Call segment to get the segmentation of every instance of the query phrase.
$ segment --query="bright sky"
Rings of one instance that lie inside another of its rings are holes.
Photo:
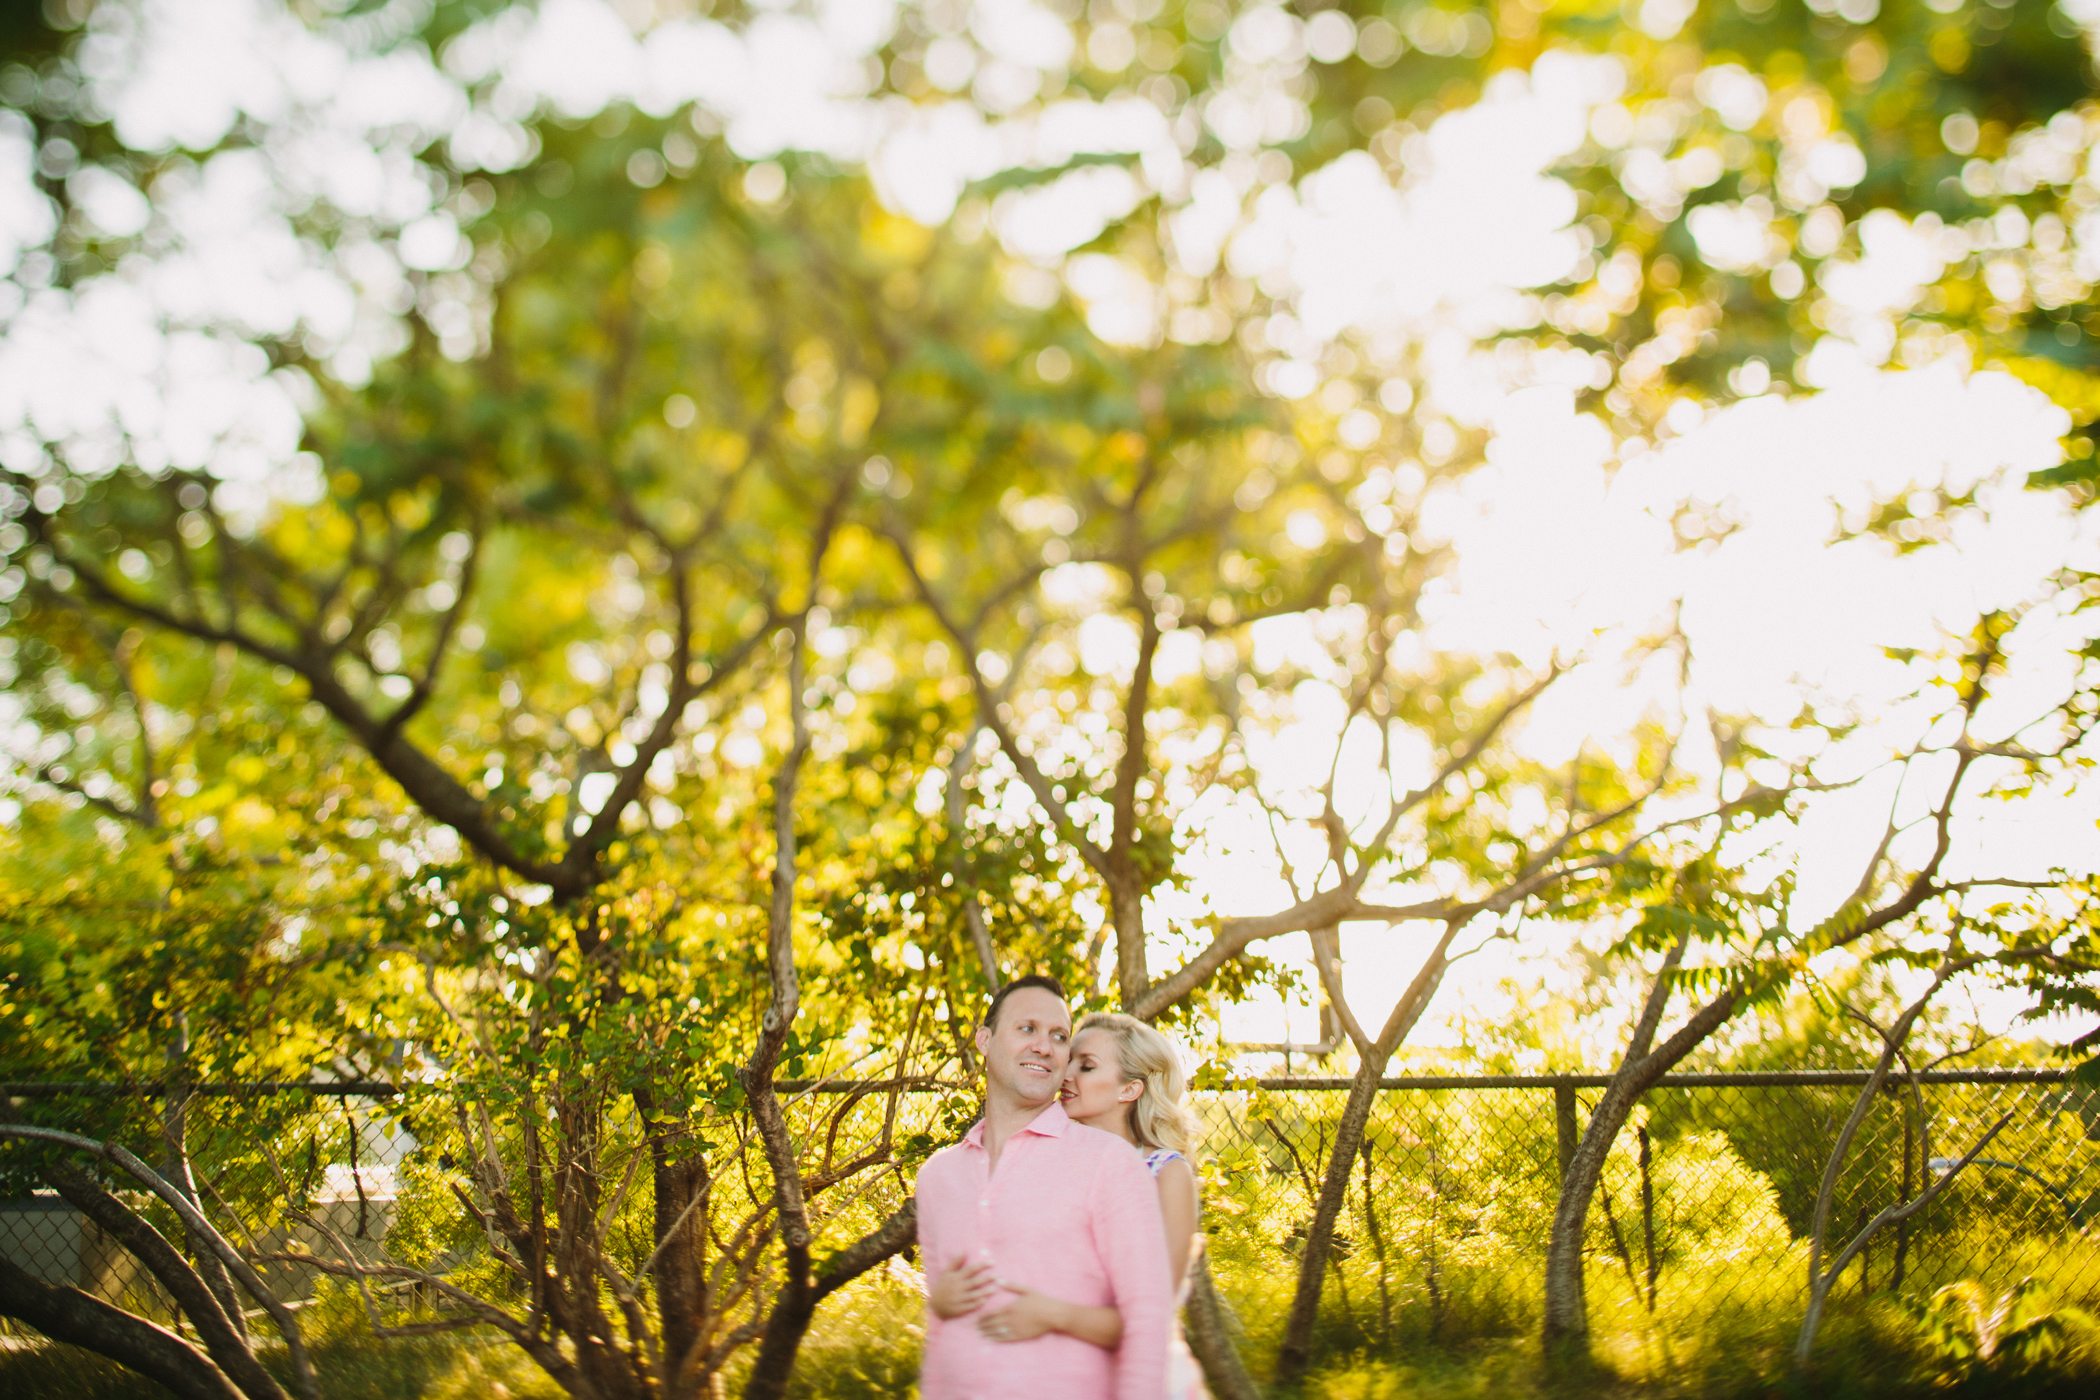
[[[1832,329],[1809,362],[1814,394],[1762,394],[1709,416],[1684,403],[1665,443],[1615,442],[1602,421],[1575,411],[1573,391],[1610,370],[1576,351],[1512,358],[1483,344],[1499,328],[1536,322],[1531,297],[1591,255],[1569,188],[1545,171],[1589,134],[1629,148],[1624,178],[1637,197],[1666,200],[1688,176],[1641,150],[1615,60],[1556,52],[1406,141],[1402,179],[1361,153],[1300,173],[1270,147],[1304,129],[1291,79],[1355,41],[1263,3],[1244,8],[1229,34],[1226,84],[1200,115],[1230,154],[1206,169],[1185,158],[1199,116],[1130,94],[1104,103],[1058,95],[1075,54],[1068,26],[1031,0],[943,2],[924,70],[952,99],[923,105],[871,96],[871,56],[897,23],[890,0],[767,3],[741,31],[701,18],[634,27],[604,0],[554,0],[485,20],[435,56],[391,38],[421,13],[414,0],[316,31],[267,0],[104,0],[81,54],[91,93],[133,148],[207,150],[244,119],[255,143],[181,165],[143,194],[116,172],[75,162],[68,187],[98,227],[146,236],[123,264],[69,293],[50,288],[53,209],[28,180],[37,159],[25,122],[0,111],[0,364],[0,461],[27,468],[55,441],[86,471],[135,458],[216,472],[234,511],[312,491],[318,465],[296,453],[304,380],[270,372],[252,337],[296,332],[351,383],[401,344],[407,267],[447,274],[471,252],[415,149],[442,137],[459,164],[504,170],[531,158],[534,138],[519,120],[543,105],[580,119],[622,100],[661,115],[693,102],[747,159],[804,149],[867,165],[884,200],[924,223],[949,218],[966,183],[1007,167],[1056,165],[1081,152],[1129,153],[1128,168],[1091,166],[995,203],[990,225],[1013,254],[1070,287],[1105,340],[1211,339],[1231,329],[1203,300],[1200,280],[1221,264],[1282,299],[1263,383],[1280,396],[1330,393],[1316,365],[1337,337],[1421,374],[1345,414],[1341,432],[1369,441],[1384,411],[1494,431],[1487,466],[1426,503],[1428,529],[1455,542],[1462,565],[1424,640],[1447,650],[1597,657],[1538,707],[1522,737],[1537,756],[1565,761],[1585,735],[1618,732],[1662,691],[1616,667],[1629,641],[1677,607],[1697,660],[1690,703],[1776,717],[1792,713],[1799,683],[1870,707],[1913,682],[1883,651],[1965,631],[1981,609],[2019,603],[2060,567],[2100,568],[2096,522],[2019,483],[2056,460],[2065,415],[2003,373],[1972,373],[1959,353],[1892,371],[1898,321],[1968,238],[2043,246],[2039,228],[1966,232],[1880,210],[1861,228],[1862,256],[1825,265]],[[2093,797],[2039,801],[1964,838],[1963,866],[2028,872],[2090,860],[2097,809]],[[1212,908],[1257,913],[1286,899],[1267,835],[1244,812],[1213,811],[1197,869]],[[1896,557],[1882,544],[1827,544],[1838,521],[1908,491],[1974,488],[1979,502],[1948,542]],[[1803,842],[1810,896],[1832,902],[1882,815],[1872,792],[1831,802]],[[1153,193],[1164,200],[1177,278],[1164,288],[1110,257],[1066,255]],[[1350,929],[1344,946],[1364,1018],[1380,1018],[1412,971],[1417,934]],[[1768,265],[1770,208],[1751,201],[1706,215],[1693,232],[1716,265]],[[1336,707],[1307,692],[1263,759],[1265,773],[1325,772]],[[2045,707],[2073,623],[2037,616],[2021,627],[2022,694],[2000,708]],[[1816,121],[1800,128],[1789,179],[1820,192],[1856,179],[1857,151]],[[1699,79],[1699,98],[1738,127],[1763,110],[1760,81],[1725,64]],[[2091,136],[2076,122],[2024,147],[2021,159],[2084,167]],[[1667,522],[1689,506],[1733,527],[1702,550],[1675,549]],[[1916,717],[1897,711],[1855,742],[1860,766],[1915,737]],[[343,214],[345,237],[331,250],[297,234],[291,219],[322,199]],[[1513,969],[1506,956],[1468,962],[1443,999],[1452,1006]],[[1234,1037],[1283,1039],[1283,1009],[1236,1014]],[[1286,621],[1269,626],[1261,645],[1324,656]],[[450,350],[472,354],[471,294],[462,289]],[[2060,228],[2045,235],[2066,258],[2095,259]],[[1309,1039],[1312,1014],[1301,1008],[1288,1031]]]

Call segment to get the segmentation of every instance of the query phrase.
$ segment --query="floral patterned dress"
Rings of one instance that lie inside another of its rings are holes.
[[[1188,1348],[1179,1323],[1179,1313],[1188,1296],[1189,1280],[1185,1275],[1175,1300],[1175,1326],[1169,1349],[1167,1400],[1210,1400],[1200,1369]],[[1160,1147],[1148,1152],[1144,1159],[1145,1165],[1156,1179],[1163,1168],[1172,1161],[1186,1160],[1182,1153]],[[1196,1263],[1192,1249],[1191,1268]]]

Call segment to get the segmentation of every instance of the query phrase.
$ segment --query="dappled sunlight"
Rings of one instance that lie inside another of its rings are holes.
[[[298,1370],[302,1313],[321,1354],[427,1392],[842,1400],[909,1389],[941,1260],[914,1256],[913,1176],[983,1109],[986,997],[1026,973],[1170,1031],[1192,1082],[1212,1283],[1192,1290],[1188,1332],[1222,1399],[1554,1392],[1585,1354],[1635,1394],[1723,1395],[1845,1377],[1986,1382],[2032,1354],[2073,1380],[2100,1363],[2047,1309],[2093,1303],[2089,1093],[2058,1070],[2090,1060],[2100,943],[2091,734],[2100,722],[2100,2],[1893,5],[1215,0],[52,0],[0,30],[0,1072],[0,1233],[62,1229],[105,1167],[141,1191],[98,1204],[241,1270],[268,1345],[217,1333],[199,1265],[137,1255],[164,1300],[94,1262],[0,1262],[10,1313],[56,1337],[82,1306],[132,1310],[187,1366]],[[2003,1364],[1941,1334],[1970,1296],[2034,1311]],[[472,1329],[472,1347],[402,1348],[393,1326]],[[95,1141],[126,1142],[201,1188],[170,1188]]]

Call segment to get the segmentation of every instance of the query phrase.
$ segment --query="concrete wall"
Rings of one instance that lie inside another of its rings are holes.
[[[83,1239],[84,1227],[92,1228],[74,1208],[55,1193],[42,1191],[31,1197],[0,1201],[0,1255],[43,1283],[82,1286]]]
[[[0,1200],[0,1254],[42,1282],[74,1286],[110,1302],[120,1302],[141,1290],[157,1291],[152,1281],[130,1253],[54,1192],[40,1192],[31,1197]]]
[[[40,1192],[31,1197],[0,1200],[0,1255],[43,1282],[76,1287],[110,1302],[140,1308],[152,1315],[164,1315],[169,1308],[158,1285],[129,1252],[54,1192]],[[396,1198],[368,1191],[362,1207],[354,1197],[317,1200],[310,1212],[348,1245],[352,1258],[365,1265],[384,1261],[384,1242],[395,1217]],[[330,1237],[303,1224],[262,1230],[255,1242],[259,1252],[294,1251],[331,1259],[339,1252]],[[259,1267],[272,1292],[283,1302],[311,1298],[318,1272],[309,1267],[274,1262]],[[187,1242],[172,1240],[181,1249]]]

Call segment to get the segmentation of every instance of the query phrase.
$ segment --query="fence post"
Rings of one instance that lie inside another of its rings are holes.
[[[1638,1129],[1639,1167],[1642,1202],[1647,1305],[1651,1315],[1655,1309],[1658,1274],[1658,1264],[1654,1223],[1654,1200],[1651,1167],[1651,1142],[1647,1128],[1644,1124]]]
[[[1576,1112],[1576,1095],[1572,1085],[1559,1084],[1554,1086],[1554,1097],[1557,1138],[1559,1176],[1563,1181],[1577,1146],[1579,1134]]]
[[[1906,1102],[1903,1106],[1904,1120],[1904,1139],[1902,1153],[1902,1193],[1898,1200],[1910,1200],[1914,1193],[1914,1155],[1916,1128],[1912,1105]],[[1906,1270],[1911,1219],[1907,1217],[1898,1223],[1892,1273],[1889,1284],[1890,1292],[1901,1292]]]

